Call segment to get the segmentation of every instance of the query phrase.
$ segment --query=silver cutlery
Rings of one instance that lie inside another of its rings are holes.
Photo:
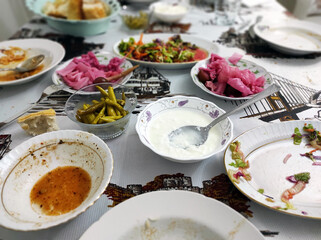
[[[21,73],[30,71],[34,69],[44,60],[45,56],[41,54],[41,55],[34,56],[19,64],[17,67],[13,68],[0,68],[0,71],[13,71]]]
[[[310,102],[306,104],[306,106],[316,108],[321,108],[321,103],[320,99],[318,102],[319,97],[321,93],[321,91],[319,91],[310,96],[309,101]]]
[[[184,148],[190,145],[194,145],[198,146],[203,144],[207,140],[210,129],[218,123],[230,116],[236,112],[251,105],[256,102],[278,91],[280,91],[281,87],[275,84],[274,84],[269,87],[263,91],[257,94],[252,98],[243,103],[232,110],[221,115],[217,118],[212,121],[211,123],[204,127],[198,126],[189,125],[181,127],[173,131],[168,135],[170,142],[172,142],[178,146]],[[182,144],[180,140],[184,138],[188,143]]]
[[[0,130],[14,122],[14,121],[27,112],[34,107],[41,101],[52,94],[58,91],[63,90],[64,86],[62,85],[51,85],[45,88],[37,102],[31,104],[28,108],[21,112],[9,118],[3,122],[0,122]]]

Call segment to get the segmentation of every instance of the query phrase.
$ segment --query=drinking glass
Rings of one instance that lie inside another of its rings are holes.
[[[215,23],[218,25],[230,25],[234,24],[236,17],[239,11],[240,5],[240,0],[214,0],[214,5]]]

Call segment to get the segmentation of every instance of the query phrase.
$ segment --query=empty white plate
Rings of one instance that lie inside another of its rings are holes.
[[[268,22],[266,21],[260,22],[254,26],[254,31],[257,36],[264,40],[273,48],[278,51],[286,54],[295,55],[303,55],[313,53],[321,53],[321,25],[310,22],[292,19],[286,19],[288,20],[281,21],[277,23]]]
[[[197,193],[186,191],[172,190],[174,191],[159,191],[147,193],[134,197],[118,205],[109,211],[88,229],[80,239],[83,240],[101,240],[105,239],[122,240],[140,240],[144,239],[155,240],[175,240],[179,239],[190,240],[196,240],[215,239],[219,240],[228,239],[238,239],[257,240],[264,239],[263,235],[246,219],[242,215],[223,203],[216,200]]]

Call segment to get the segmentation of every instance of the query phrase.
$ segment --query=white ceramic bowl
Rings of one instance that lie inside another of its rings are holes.
[[[178,22],[187,14],[188,10],[189,10],[187,5],[179,3],[171,3],[163,2],[159,1],[161,2],[156,2],[150,5],[150,10],[157,19],[163,22],[171,23]]]
[[[231,141],[233,132],[233,127],[232,123],[229,118],[228,118],[217,124],[218,128],[217,142],[216,147],[211,150],[211,152],[194,157],[176,157],[172,155],[168,152],[161,151],[151,143],[149,132],[149,128],[152,120],[157,119],[158,114],[162,113],[165,111],[174,109],[175,110],[185,109],[200,112],[198,113],[210,116],[210,118],[214,119],[225,112],[213,103],[196,97],[178,96],[173,97],[163,98],[146,106],[142,112],[138,116],[136,126],[136,130],[142,143],[153,151],[157,154],[169,160],[176,162],[187,163],[191,163],[201,161],[209,158],[225,149],[228,143]],[[168,121],[168,127],[169,131],[175,130],[177,128],[172,126],[172,124]],[[168,135],[165,129],[164,134]]]
[[[100,197],[106,188],[111,178],[113,167],[113,159],[111,151],[108,147],[101,139],[94,135],[86,132],[73,130],[62,130],[43,134],[32,138],[19,145],[7,154],[0,162],[0,190],[1,194],[0,205],[0,225],[13,230],[27,231],[45,229],[65,222],[75,217],[86,210],[90,206]],[[51,170],[65,166],[73,166],[82,168],[91,176],[91,188],[87,197],[78,207],[65,214],[54,216],[45,215],[38,210],[33,209],[30,199],[30,193],[35,183],[43,176]]]

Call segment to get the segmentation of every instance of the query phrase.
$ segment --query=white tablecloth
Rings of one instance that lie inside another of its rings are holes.
[[[182,164],[171,162],[160,157],[144,146],[139,140],[135,130],[136,114],[131,119],[129,129],[118,138],[106,141],[114,156],[114,170],[111,182],[124,187],[128,184],[144,184],[153,180],[155,176],[162,174],[174,174],[179,172],[191,177],[194,185],[202,187],[202,181],[207,180],[225,171],[223,164],[223,152],[207,160],[192,164]],[[319,220],[305,219],[284,214],[266,208],[252,201],[249,208],[253,213],[253,217],[248,219],[260,230],[268,230],[280,233],[272,239],[320,239],[321,231]],[[87,229],[104,214],[108,211],[110,202],[104,194],[97,202],[84,213],[67,223],[45,230],[33,232],[17,232],[0,227],[0,239],[78,239],[83,233]],[[244,58],[255,62],[270,71],[284,77],[313,88],[320,89],[321,85],[319,78],[321,74],[321,59],[278,59],[254,58],[245,54]],[[26,84],[15,86],[1,86],[0,91],[0,121],[24,109],[28,104],[36,101],[45,87],[52,84],[51,79],[52,71],[37,80]],[[226,110],[234,107],[228,102],[211,96],[195,86],[191,79],[189,70],[161,70],[159,71],[171,81],[171,93],[179,93],[192,94],[213,102]],[[192,22],[189,32],[212,41],[217,40],[221,33],[229,28],[212,25],[204,25],[203,23],[213,18],[213,13],[205,13],[194,7],[189,14],[182,22]],[[105,43],[104,50],[111,51],[114,43],[125,36],[138,34],[138,31],[130,30],[123,25],[119,17],[116,22],[111,23],[110,28],[105,34],[86,38],[86,42]],[[258,8],[253,14],[242,16],[247,19],[255,20],[256,15],[262,15],[266,18],[285,18],[284,9],[274,1],[265,2],[265,8]],[[234,137],[249,129],[266,123],[254,118],[240,119],[244,112],[240,112],[232,117],[234,128]],[[30,138],[17,124],[13,124],[2,130],[0,134],[8,133],[12,134],[12,148]],[[56,118],[61,129],[79,129],[79,127],[64,116]],[[243,49],[229,48],[218,44],[219,55],[228,56],[235,52],[244,53]],[[318,109],[313,109],[301,114],[302,118],[316,114]],[[34,24],[26,24],[31,28],[43,27],[43,31],[49,31],[48,26],[42,26]]]

